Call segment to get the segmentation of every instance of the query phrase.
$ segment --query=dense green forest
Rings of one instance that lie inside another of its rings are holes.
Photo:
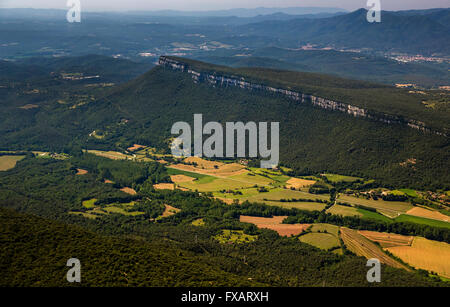
[[[168,246],[161,241],[147,242],[138,237],[113,237],[103,236],[86,230],[81,227],[63,224],[31,215],[19,214],[13,211],[0,208],[0,221],[1,225],[0,244],[1,255],[0,266],[2,273],[0,279],[0,286],[32,286],[43,287],[80,286],[76,283],[72,284],[66,281],[67,271],[71,268],[66,266],[67,259],[76,258],[80,260],[82,273],[82,286],[147,286],[159,287],[182,286],[264,286],[264,283],[252,282],[243,276],[226,272],[212,265],[201,262],[195,254],[172,246]]]

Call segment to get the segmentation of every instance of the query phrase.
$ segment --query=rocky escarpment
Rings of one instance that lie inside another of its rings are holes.
[[[237,76],[228,76],[217,73],[204,72],[195,70],[186,63],[162,55],[159,60],[159,65],[175,70],[189,73],[195,82],[201,82],[209,84],[213,86],[228,87],[237,87],[243,89],[254,91],[261,91],[281,95],[299,102],[300,103],[308,103],[323,109],[346,113],[352,116],[366,118],[382,122],[388,124],[399,124],[406,125],[411,128],[425,132],[446,136],[444,133],[430,130],[423,122],[415,120],[408,119],[398,116],[376,112],[359,107],[344,103],[295,91],[273,87],[258,83],[246,81],[245,77]]]

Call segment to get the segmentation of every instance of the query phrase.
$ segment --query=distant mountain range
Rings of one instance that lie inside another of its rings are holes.
[[[224,10],[202,11],[184,11],[170,10],[150,11],[138,12],[134,11],[129,13],[138,14],[143,14],[151,16],[197,16],[195,17],[204,16],[210,16],[225,17],[229,16],[244,17],[255,17],[259,15],[269,15],[278,13],[282,13],[292,15],[318,14],[323,13],[327,13],[348,12],[344,9],[331,7],[288,7],[284,8],[278,7],[269,8],[265,7],[260,7],[258,8],[239,8]]]
[[[120,22],[155,22],[169,24],[225,24],[238,25],[261,22],[269,20],[289,20],[301,18],[325,18],[345,14],[348,12],[339,9],[315,8],[279,8],[268,9],[262,8],[253,10],[247,9],[240,13],[239,9],[223,11],[187,12],[183,11],[141,11],[119,12],[83,12],[82,16],[86,20],[120,20]],[[0,18],[11,19],[27,19],[34,18],[46,20],[65,20],[67,10],[51,9],[0,9]]]
[[[435,53],[450,54],[450,27],[448,21],[450,17],[450,9],[428,11],[410,12],[394,12],[382,11],[381,23],[368,23],[367,18],[367,10],[361,9],[348,14],[318,20],[310,19],[298,19],[286,21],[269,21],[248,25],[241,27],[241,31],[249,35],[262,35],[275,38],[281,41],[285,40],[330,45],[353,48],[366,48],[382,51],[393,51],[414,52],[426,54]]]

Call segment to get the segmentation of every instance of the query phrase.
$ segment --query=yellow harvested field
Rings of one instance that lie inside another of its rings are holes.
[[[77,171],[76,175],[84,175],[88,173],[88,171],[83,169],[77,169]]]
[[[381,248],[360,234],[356,231],[345,227],[340,228],[341,233],[341,237],[343,241],[347,248],[358,256],[362,256],[368,259],[375,258],[379,260],[380,262],[393,267],[405,269],[409,271],[410,269],[405,266],[397,261],[393,259],[383,252]]]
[[[224,165],[224,163],[213,161],[206,160],[199,157],[192,156],[194,157],[188,157],[183,161],[186,163],[195,163],[200,168],[210,169],[211,168],[220,167]]]
[[[168,162],[162,159],[156,161],[159,163],[162,164],[168,164]]]
[[[287,184],[286,187],[288,188],[292,188],[299,189],[305,187],[310,186],[316,183],[316,181],[312,180],[308,180],[296,178],[291,178],[285,183]]]
[[[194,220],[191,224],[194,226],[204,226],[205,224],[204,220],[203,218],[199,218],[201,219]]]
[[[105,178],[104,183],[109,184],[114,184],[114,182],[110,180],[106,179]]]
[[[256,175],[246,170],[242,170],[231,176],[228,176],[227,178],[240,181],[246,183],[250,183],[254,185],[265,186],[266,186],[274,182],[272,179],[265,177],[261,175]]]
[[[172,183],[162,183],[158,184],[154,184],[153,187],[158,190],[173,190],[175,189],[175,185]]]
[[[254,224],[259,228],[270,229],[275,231],[281,236],[286,236],[297,235],[309,228],[311,224],[282,224],[282,221],[288,216],[275,216],[271,218],[257,217],[250,216],[246,216],[240,215],[240,221],[246,223],[250,223]]]
[[[377,242],[384,248],[398,246],[409,246],[412,244],[414,237],[412,236],[406,236],[397,234],[389,233],[384,233],[372,231],[359,231],[357,232],[372,241]]]
[[[415,237],[411,246],[399,246],[387,248],[387,250],[407,263],[416,268],[434,272],[446,278],[450,278],[450,244],[443,242],[434,241],[419,237]]]
[[[438,220],[448,222],[450,222],[450,216],[445,215],[437,211],[433,211],[429,210],[419,207],[414,207],[414,208],[406,212],[406,214],[426,218]]]
[[[0,156],[0,171],[6,171],[11,169],[15,167],[18,161],[19,161],[25,158],[25,156],[10,156],[6,155],[4,156]]]
[[[134,189],[127,187],[125,187],[121,189],[120,190],[128,194],[132,195],[136,195],[137,193]]]
[[[132,159],[132,157],[119,152],[113,151],[104,151],[92,150],[88,150],[87,152],[95,155],[111,159],[115,160],[119,160]]]
[[[184,175],[171,175],[170,177],[172,182],[177,183],[187,182],[191,182],[195,180],[195,178]]]

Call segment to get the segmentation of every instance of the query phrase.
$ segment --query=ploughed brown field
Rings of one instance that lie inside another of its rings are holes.
[[[298,235],[307,229],[311,224],[282,224],[282,221],[288,216],[275,216],[271,218],[257,217],[250,216],[246,216],[240,215],[240,221],[242,222],[255,224],[259,228],[270,229],[275,231],[281,236],[285,236]]]
[[[128,151],[135,151],[139,149],[141,149],[147,147],[142,145],[136,144],[135,144],[131,147],[127,148]]]
[[[121,189],[120,190],[128,194],[132,195],[136,195],[137,193],[134,189],[127,187],[125,187]]]
[[[88,173],[88,171],[83,169],[77,169],[77,171],[76,175],[84,175]]]

